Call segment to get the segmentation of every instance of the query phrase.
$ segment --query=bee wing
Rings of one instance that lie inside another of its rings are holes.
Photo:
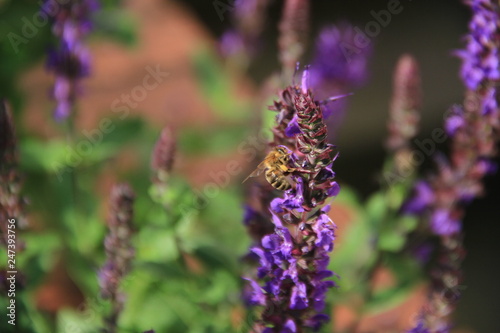
[[[256,177],[260,175],[265,169],[265,163],[263,162],[261,162],[257,167],[249,176],[245,178],[242,183],[243,183],[248,180],[248,179],[252,177]]]

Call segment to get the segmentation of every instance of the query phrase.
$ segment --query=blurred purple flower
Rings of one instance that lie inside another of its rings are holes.
[[[463,128],[465,124],[465,122],[464,118],[460,115],[456,114],[457,115],[452,115],[446,119],[445,124],[445,128],[448,135],[453,136],[457,131],[458,130]]]
[[[102,298],[111,300],[112,308],[111,313],[106,321],[107,323],[109,332],[116,332],[116,328],[118,317],[124,306],[124,295],[119,292],[119,287],[122,280],[129,271],[132,263],[135,253],[132,243],[133,228],[132,224],[133,212],[133,204],[135,199],[135,195],[131,188],[126,184],[121,184],[113,186],[110,197],[110,211],[108,221],[109,232],[105,239],[104,244],[106,255],[106,262],[98,273],[98,279]]]
[[[466,2],[471,8],[473,13],[469,26],[469,34],[466,39],[467,43],[465,50],[457,52],[463,60],[461,75],[467,89],[463,108],[454,108],[452,114],[447,120],[445,126],[451,137],[450,160],[437,159],[439,170],[427,179],[434,193],[434,200],[428,203],[426,209],[418,213],[426,219],[432,233],[440,237],[439,253],[431,274],[433,286],[428,301],[422,312],[420,321],[411,332],[435,332],[446,333],[450,331],[449,318],[461,294],[459,288],[462,278],[461,266],[465,255],[463,248],[462,219],[465,212],[465,205],[482,194],[484,186],[482,182],[483,177],[492,170],[492,160],[497,156],[498,132],[500,128],[499,113],[497,101],[498,97],[500,42],[498,35],[500,27],[500,5],[497,1],[483,0],[470,0]]]
[[[432,189],[427,182],[423,181],[418,181],[414,187],[414,191],[413,195],[409,201],[407,201],[403,207],[403,210],[408,213],[415,214],[419,214],[429,207],[429,206],[434,200],[434,193]]]
[[[431,333],[431,331],[425,327],[424,323],[421,321],[420,320],[417,324],[417,326],[413,328],[406,332],[409,333]]]
[[[230,30],[221,35],[219,47],[221,54],[225,57],[237,56],[245,51],[245,44],[241,37],[238,33],[233,30]]]
[[[499,3],[489,0],[469,0],[468,3],[474,13],[469,24],[469,29],[470,33],[466,36],[467,42],[466,50],[456,52],[463,60],[461,72],[462,78],[468,89],[473,90],[477,90],[483,81],[496,81],[500,79],[498,40],[498,27],[500,26]]]
[[[368,62],[368,58],[371,52],[370,48],[359,50],[352,52],[356,34],[352,26],[348,23],[342,22],[341,24],[328,26],[322,29],[316,41],[315,55],[311,67],[311,72],[310,83],[312,88],[316,88],[323,82],[332,81],[352,87],[357,87],[365,83],[367,78]]]
[[[52,32],[58,38],[58,43],[56,47],[49,51],[47,61],[47,69],[55,74],[56,80],[53,91],[53,96],[57,104],[54,113],[54,118],[59,121],[66,119],[70,115],[79,91],[79,86],[80,80],[90,74],[90,54],[87,48],[83,42],[84,37],[91,31],[92,25],[90,21],[91,14],[99,8],[99,2],[96,0],[70,0],[63,4],[54,4],[54,0],[46,0],[42,6],[41,10],[53,19],[52,28]]]
[[[368,64],[372,51],[370,46],[360,49],[354,46],[355,32],[352,26],[345,21],[337,25],[325,27],[320,33],[317,39],[314,57],[310,70],[310,85],[314,92],[317,100],[324,100],[331,96],[342,95],[351,92],[353,89],[361,87],[367,80],[368,74]],[[347,99],[342,99],[333,103],[327,103],[324,107],[324,117],[327,118],[333,114],[337,117],[341,117],[347,106]],[[337,125],[340,119],[335,119]]]
[[[235,0],[232,14],[233,28],[225,32],[220,39],[219,46],[219,50],[224,57],[229,57],[250,58],[254,56],[259,49],[260,39],[265,23],[265,12],[270,2],[269,0]],[[243,63],[247,63],[246,59]]]
[[[461,229],[461,221],[452,218],[449,211],[445,209],[438,209],[431,215],[430,225],[434,233],[438,235],[450,235],[459,232]]]

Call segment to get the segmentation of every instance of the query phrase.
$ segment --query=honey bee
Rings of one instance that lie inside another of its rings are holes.
[[[286,190],[291,189],[292,185],[286,176],[295,170],[295,169],[288,166],[290,159],[290,152],[285,146],[277,146],[267,154],[267,155],[264,159],[257,167],[243,182],[244,182],[251,177],[258,177],[263,171],[267,181],[275,188],[279,190]]]

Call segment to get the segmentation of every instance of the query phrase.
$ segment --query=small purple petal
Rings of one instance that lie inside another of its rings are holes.
[[[414,190],[414,194],[412,198],[404,204],[403,209],[406,213],[413,214],[419,214],[425,210],[434,200],[434,194],[432,189],[427,182],[421,181],[415,185]]]
[[[449,117],[448,117],[445,122],[445,128],[448,135],[453,136],[456,132],[457,130],[462,129],[465,125],[465,119],[462,117],[458,115],[453,115]]]
[[[295,115],[289,123],[285,130],[285,135],[288,137],[293,137],[301,132],[297,121],[297,117]]]
[[[246,299],[250,305],[265,305],[266,298],[264,293],[262,289],[257,282],[256,283],[253,279],[247,278],[243,278],[246,280],[250,282],[250,286],[251,290],[249,294]]]
[[[337,196],[340,192],[340,187],[338,183],[334,181],[335,182],[332,182],[331,186],[328,190],[327,193],[329,197],[333,197]]]
[[[292,292],[290,300],[290,308],[294,310],[301,310],[307,308],[308,304],[307,293],[306,291],[306,287],[304,283],[299,283],[293,287],[292,288]]]
[[[252,220],[253,220],[257,217],[257,213],[252,207],[248,205],[244,205],[244,211],[243,224],[246,226],[248,226]]]
[[[434,232],[439,235],[450,235],[460,231],[461,227],[460,221],[451,218],[449,212],[443,209],[439,209],[434,212],[431,218],[431,227]]]
[[[315,332],[319,330],[324,323],[328,322],[330,318],[328,315],[322,314],[317,314],[310,318],[305,321],[305,325],[308,327],[311,327]]]
[[[288,319],[285,324],[283,328],[280,332],[281,333],[295,333],[297,332],[297,328],[295,323],[292,319]]]

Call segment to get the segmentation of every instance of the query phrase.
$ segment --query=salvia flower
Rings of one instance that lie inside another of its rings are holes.
[[[497,2],[489,0],[470,0],[466,2],[471,7],[473,14],[469,26],[470,33],[466,36],[467,44],[466,49],[458,52],[463,60],[461,72],[462,78],[468,89],[472,90],[476,90],[481,86],[484,81],[498,81],[500,78],[498,40],[498,27],[500,26],[499,5]]]
[[[104,299],[110,299],[112,304],[112,312],[107,320],[108,332],[112,333],[116,332],[116,323],[124,303],[124,295],[119,292],[119,286],[124,277],[130,270],[132,261],[135,252],[132,243],[133,228],[132,224],[133,214],[133,205],[135,196],[131,188],[126,183],[113,186],[110,198],[110,211],[108,221],[109,232],[104,241],[106,256],[107,260],[98,275],[101,294]]]
[[[53,0],[47,0],[42,7],[42,11],[53,19],[52,31],[57,39],[57,46],[49,52],[47,62],[47,68],[55,74],[55,82],[53,90],[53,96],[56,102],[56,106],[54,114],[56,120],[64,120],[69,116],[74,106],[75,100],[80,89],[80,80],[90,74],[90,53],[83,41],[84,37],[91,31],[92,25],[90,21],[91,14],[98,9],[99,5],[98,0],[69,0],[62,4],[57,3]]]
[[[10,111],[7,106],[6,102],[0,100],[0,220],[1,218],[0,229],[1,234],[0,242],[7,247],[8,243],[8,228],[7,230],[8,219],[15,218],[16,222],[16,227],[22,227],[26,225],[25,217],[23,213],[24,199],[20,196],[21,186],[21,180],[17,168],[18,161],[17,150],[17,143],[14,125]],[[17,250],[20,250],[21,243],[19,241],[17,245]]]
[[[269,0],[236,0],[234,3],[234,8],[232,14],[234,29],[230,30],[223,35],[221,42],[221,48],[223,55],[227,56],[244,53],[253,54],[257,51],[259,43],[259,38],[264,28],[265,22],[265,13],[270,2]]]
[[[284,6],[282,17],[279,26],[279,38],[278,42],[279,46],[279,56],[285,75],[292,74],[297,64],[305,51],[306,43],[306,38],[309,26],[309,16],[310,4],[308,0],[286,0]]]
[[[388,124],[389,133],[389,137],[387,141],[387,148],[394,152],[403,148],[409,147],[410,143],[409,141],[414,138],[417,133],[417,127],[420,117],[418,110],[421,104],[421,91],[420,76],[417,62],[411,55],[404,55],[399,60],[394,74],[393,85],[393,95],[390,110],[390,116]]]
[[[480,108],[483,114],[491,117],[492,125],[498,128],[500,124],[498,108],[498,101],[496,97],[496,87],[500,80],[500,56],[499,52],[500,40],[498,37],[498,30],[500,26],[500,5],[498,2],[489,0],[471,0],[466,2],[472,8],[472,16],[469,26],[469,33],[466,37],[467,44],[465,49],[455,53],[462,58],[461,76],[464,83],[469,90],[477,92],[481,97],[480,102],[481,104]]]
[[[295,185],[284,193],[283,197],[275,198],[270,204],[271,221],[274,225],[274,232],[263,237],[260,244],[253,247],[250,251],[260,260],[256,280],[249,279],[251,291],[247,297],[250,304],[263,306],[261,317],[254,325],[253,332],[304,332],[308,329],[318,330],[329,317],[321,313],[324,309],[326,292],[336,284],[331,280],[326,280],[335,274],[328,270],[329,254],[334,248],[335,232],[335,225],[328,216],[329,205],[325,203],[327,199],[338,194],[340,188],[334,179],[335,175],[331,169],[336,156],[334,147],[327,142],[327,133],[322,114],[320,103],[314,99],[311,91],[305,83],[301,86],[289,86],[279,95],[286,96],[287,111],[297,115],[300,133],[293,138],[293,143],[289,138],[285,140],[295,168],[291,176]],[[285,127],[280,125],[280,116],[277,125],[283,132]],[[275,141],[281,141],[282,135],[275,137]],[[303,75],[307,77],[308,71]]]
[[[317,38],[310,71],[310,84],[315,93],[316,99],[323,100],[331,96],[344,95],[361,86],[367,81],[369,59],[372,53],[372,48],[370,44],[363,48],[356,48],[354,42],[356,34],[353,26],[346,22],[342,22],[336,25],[327,26],[321,30]],[[347,106],[347,100],[342,100],[334,104],[327,103],[324,108],[324,114],[325,118],[329,117],[333,114],[337,117],[333,120],[337,125]]]
[[[460,284],[462,280],[461,266],[464,256],[462,240],[462,219],[465,213],[464,206],[483,193],[482,179],[486,174],[495,170],[492,162],[497,153],[496,148],[499,138],[495,130],[498,126],[498,68],[500,41],[497,36],[500,26],[500,7],[497,2],[482,0],[474,0],[467,2],[474,12],[469,26],[470,32],[468,36],[466,49],[459,52],[463,60],[462,77],[467,88],[463,107],[454,107],[446,124],[447,131],[451,136],[451,148],[449,161],[441,157],[437,160],[439,171],[426,180],[425,191],[417,190],[415,195],[406,206],[411,207],[419,206],[420,214],[427,222],[431,232],[440,237],[441,245],[437,262],[432,272],[432,289],[427,303],[422,312],[419,325],[431,332],[448,332],[450,328],[449,315],[453,311],[460,296]],[[430,194],[425,194],[428,200],[422,200],[422,194],[427,193],[432,190],[432,199]]]
[[[386,148],[389,154],[389,163],[386,163],[383,174],[386,184],[390,186],[397,182],[407,182],[410,186],[411,176],[416,166],[412,162],[412,150],[411,141],[417,134],[420,117],[419,109],[421,102],[421,95],[420,76],[417,62],[411,55],[403,55],[397,63],[393,78],[393,95],[390,105],[389,120],[387,124],[387,128],[389,133],[386,143]],[[408,208],[412,210],[417,209],[420,202],[417,201],[413,206]],[[421,185],[418,189],[425,189]],[[427,198],[418,197],[424,200]]]
[[[162,130],[159,138],[154,146],[151,158],[151,167],[154,173],[155,173],[154,178],[155,182],[165,182],[172,169],[174,163],[174,159],[176,150],[176,141],[172,131],[170,128],[167,127]]]

